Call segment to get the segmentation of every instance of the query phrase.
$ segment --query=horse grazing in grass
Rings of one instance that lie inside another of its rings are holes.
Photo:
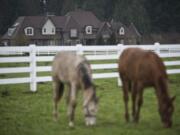
[[[159,113],[164,127],[171,127],[172,125],[172,116],[174,109],[173,102],[175,98],[175,97],[170,98],[168,91],[168,77],[166,71],[166,69],[163,63],[159,57],[155,53],[150,51],[146,51],[142,49],[136,48],[129,48],[124,50],[119,58],[118,68],[120,77],[121,77],[123,88],[123,93],[125,105],[125,115],[126,121],[129,121],[128,102],[129,97],[127,92],[131,92],[132,100],[132,115],[134,123],[139,121],[139,117],[140,109],[143,103],[143,89],[151,86],[155,88],[155,92],[157,96],[159,108]]]
[[[53,114],[56,121],[58,116],[57,111],[57,105],[63,94],[64,90],[64,84],[66,83],[68,86],[69,90],[67,98],[68,110],[69,122],[69,126],[73,127],[74,125],[74,116],[76,105],[76,98],[77,90],[80,88],[84,89],[83,93],[84,101],[83,105],[85,117],[85,121],[87,126],[90,125],[94,125],[96,122],[97,103],[97,99],[95,89],[93,83],[92,77],[92,73],[89,62],[84,57],[71,52],[59,52],[55,57],[53,61],[52,69],[53,89],[54,110]]]

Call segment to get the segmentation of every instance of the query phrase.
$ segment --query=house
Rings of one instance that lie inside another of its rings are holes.
[[[4,45],[26,45],[30,44],[43,45],[72,45],[80,43],[84,45],[91,45],[100,43],[102,42],[98,42],[102,40],[104,44],[114,44],[118,43],[131,44],[137,44],[140,40],[141,36],[134,25],[132,24],[128,27],[119,22],[112,21],[110,22],[101,22],[92,12],[88,11],[80,10],[69,12],[63,16],[56,16],[52,15],[44,16],[23,16],[18,18],[15,22],[2,37],[2,41]],[[113,41],[113,37],[115,42],[108,42]]]

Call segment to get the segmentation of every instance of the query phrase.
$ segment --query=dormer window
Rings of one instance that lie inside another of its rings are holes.
[[[56,33],[56,28],[52,21],[49,19],[45,22],[45,23],[42,28],[42,35],[55,35]]]
[[[9,28],[8,31],[8,36],[12,36],[15,30],[15,28]]]
[[[71,29],[70,32],[70,37],[72,38],[76,38],[77,36],[77,29]]]
[[[45,29],[44,27],[43,32],[46,33],[46,28]]]
[[[124,35],[125,33],[125,31],[123,27],[122,26],[119,30],[119,35]]]
[[[86,26],[85,30],[86,34],[92,34],[92,26]]]
[[[55,33],[55,29],[53,27],[52,29],[52,33]]]
[[[29,36],[33,36],[34,34],[34,29],[32,27],[28,27],[24,29],[25,35]]]
[[[13,25],[15,27],[16,27],[20,24],[18,22]]]

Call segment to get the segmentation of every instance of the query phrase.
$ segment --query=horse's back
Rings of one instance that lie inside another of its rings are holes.
[[[81,56],[79,55],[78,55],[74,52],[67,52],[64,51],[57,53],[53,61],[53,62],[57,63],[61,63],[59,62],[64,63],[71,63],[71,65],[76,65],[85,59]]]
[[[83,61],[85,61],[85,58],[76,54],[77,53],[69,52],[59,52],[59,54],[58,52],[54,58],[52,68],[52,72],[53,76],[58,76],[60,80],[68,81],[76,78],[77,76],[77,72],[76,70],[78,65]]]
[[[130,80],[153,81],[153,79],[156,79],[160,77],[167,78],[166,71],[165,67],[161,59],[158,55],[151,51],[147,51],[139,48],[129,48],[125,50],[124,50],[122,54],[119,59],[119,69],[120,75],[123,75]]]

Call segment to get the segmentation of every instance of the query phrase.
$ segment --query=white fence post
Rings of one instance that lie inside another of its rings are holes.
[[[37,72],[51,71],[51,67],[49,66],[43,66],[37,67],[37,59],[36,55],[38,55],[38,50],[40,50],[39,53],[41,53],[41,51],[46,53],[50,50],[55,52],[59,49],[67,51],[67,50],[71,51],[75,51],[74,49],[76,49],[76,54],[85,54],[86,50],[88,52],[95,51],[99,52],[103,52],[102,55],[93,56],[91,53],[87,56],[89,60],[93,60],[97,61],[104,60],[113,60],[118,58],[122,54],[123,50],[129,47],[133,47],[127,45],[119,44],[115,47],[116,46],[108,46],[108,48],[101,47],[102,50],[98,49],[100,48],[95,46],[87,47],[88,48],[84,47],[80,44],[76,46],[71,48],[67,47],[68,48],[62,46],[62,48],[60,47],[37,47],[33,44],[27,47],[25,46],[11,47],[0,47],[0,54],[3,55],[7,55],[6,52],[8,52],[10,56],[11,55],[15,55],[16,56],[10,57],[0,57],[0,63],[14,63],[16,62],[21,63],[25,63],[29,62],[29,66],[19,67],[0,67],[0,74],[24,73],[29,73],[29,77],[23,77],[18,76],[15,78],[5,78],[1,77],[0,80],[0,85],[5,84],[13,84],[26,83],[30,83],[30,91],[35,92],[37,89],[38,83],[36,83],[40,81],[44,82],[47,81],[51,81],[51,76],[42,76],[38,78],[37,76]],[[180,48],[180,44],[176,45],[173,45],[169,47],[168,45],[161,45],[158,43],[154,43],[154,45],[147,46],[147,48],[143,45],[138,47],[142,47],[145,49],[149,49],[153,50],[162,54],[161,58],[169,58],[180,57],[180,53],[179,52]],[[107,73],[94,73],[93,76],[94,79],[107,78],[112,78],[116,77],[118,86],[120,86],[121,82],[118,76],[117,77],[117,72],[109,72]],[[116,69],[117,69],[117,63],[110,63],[106,64],[101,62],[100,63],[94,64],[92,65],[93,69],[93,70]],[[176,60],[172,61],[165,61],[165,65],[168,66],[180,65],[180,61]],[[42,62],[51,61],[52,61],[52,56],[47,56],[49,57],[39,57],[38,61]],[[168,69],[167,72],[169,74],[176,74],[180,73],[180,69],[178,68],[174,68],[176,69]],[[111,53],[111,51],[116,51],[116,55],[109,53],[111,55],[105,56],[104,55],[104,51],[109,49]],[[19,52],[29,52],[29,56],[23,56],[21,57],[17,56],[14,54],[19,54]],[[167,50],[169,49],[173,49],[172,50],[171,54],[168,54]]]
[[[78,44],[76,45],[78,49],[77,50],[77,54],[82,55],[83,55],[83,53],[82,44]]]
[[[123,44],[119,44],[117,45],[118,47],[118,59],[122,53],[124,49],[124,45]],[[122,81],[121,83],[120,77],[117,78],[118,86],[122,86]]]
[[[31,46],[30,44],[30,70],[31,68],[30,77],[31,80],[30,85],[30,90],[33,92],[35,92],[37,89],[36,74],[36,47],[33,43]]]
[[[120,56],[124,49],[124,45],[123,44],[119,44],[117,45],[118,47],[118,56]]]
[[[160,52],[160,43],[156,42],[154,43],[155,47],[155,51],[159,56]]]

